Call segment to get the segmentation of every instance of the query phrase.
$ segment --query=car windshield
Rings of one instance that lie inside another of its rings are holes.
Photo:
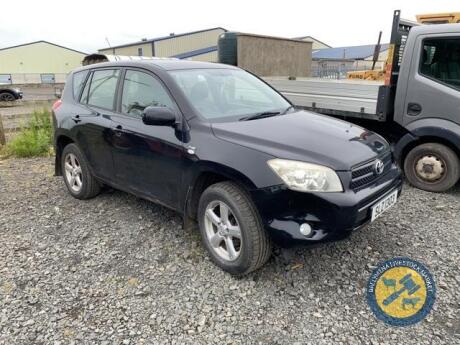
[[[198,112],[205,118],[209,120],[222,120],[232,118],[242,118],[253,115],[271,112],[277,113],[281,113],[287,109],[290,105],[284,98],[271,88],[253,75],[242,70],[230,69],[194,69],[192,70],[183,70],[171,71],[170,73],[183,91],[187,99]]]

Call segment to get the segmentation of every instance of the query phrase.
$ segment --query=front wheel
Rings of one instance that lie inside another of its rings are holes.
[[[271,247],[269,239],[264,229],[258,213],[248,194],[237,185],[231,182],[220,182],[208,187],[201,196],[198,209],[199,225],[203,243],[214,263],[227,272],[237,275],[244,275],[261,267],[269,258],[271,254]]]
[[[460,169],[459,159],[455,152],[448,147],[438,143],[426,143],[417,146],[410,151],[406,157],[404,163],[404,170],[407,178],[411,184],[420,189],[432,192],[442,192],[446,191],[455,185],[459,179]]]

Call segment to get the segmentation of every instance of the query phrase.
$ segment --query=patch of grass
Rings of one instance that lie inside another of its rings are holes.
[[[52,132],[51,114],[47,109],[42,111],[35,111],[32,115],[32,117],[26,126],[23,126],[19,134],[14,137],[6,146],[6,150],[8,153],[17,157],[24,157],[45,156],[50,154],[51,150],[53,130]]]

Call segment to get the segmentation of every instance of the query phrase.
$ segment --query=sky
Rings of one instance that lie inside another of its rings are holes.
[[[328,1],[284,0],[280,1],[234,0],[230,1],[188,0],[151,1],[137,0],[124,1],[70,0],[63,1],[45,0],[23,0],[14,6],[13,15],[3,15],[0,22],[0,48],[26,43],[39,40],[44,40],[88,53],[91,53],[108,46],[107,39],[111,46],[138,41],[144,38],[154,38],[172,33],[176,34],[219,26],[231,31],[235,31],[284,37],[312,36],[321,41],[335,47],[376,43],[379,31],[383,31],[382,43],[389,42],[393,12],[396,8],[402,10],[402,18],[414,20],[416,14],[460,11],[460,4],[458,0],[392,0],[378,1],[366,0]]]

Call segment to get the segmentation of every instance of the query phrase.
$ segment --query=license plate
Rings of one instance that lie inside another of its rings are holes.
[[[372,206],[371,210],[372,210],[371,222],[375,220],[377,218],[383,213],[395,204],[397,200],[398,191],[396,190],[390,194],[373,206]]]

